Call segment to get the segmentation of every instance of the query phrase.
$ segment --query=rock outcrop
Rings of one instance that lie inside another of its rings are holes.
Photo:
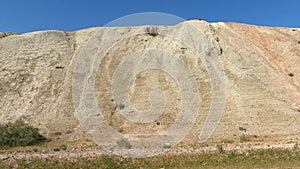
[[[218,126],[210,139],[212,141],[222,139],[237,139],[241,133],[263,138],[278,139],[298,138],[300,134],[300,28],[266,27],[235,23],[209,23],[197,20],[184,22],[180,24],[191,24],[202,32],[217,52],[224,68],[226,87],[226,95],[225,110]],[[51,138],[56,138],[58,133],[61,140],[71,140],[86,137],[77,119],[73,102],[72,89],[72,82],[74,66],[81,50],[87,43],[90,37],[96,32],[104,28],[99,27],[71,32],[55,31],[45,31],[20,34],[0,33],[0,123],[22,119],[38,128],[47,136]],[[128,122],[117,113],[122,105],[117,105],[112,101],[110,89],[110,80],[113,76],[113,70],[117,69],[117,65],[122,61],[122,57],[129,55],[138,48],[155,48],[159,46],[174,52],[189,65],[197,80],[202,100],[199,116],[191,131],[184,141],[193,143],[197,142],[198,136],[210,106],[210,85],[209,77],[203,65],[193,58],[194,53],[180,43],[171,42],[166,36],[142,34],[127,39],[114,46],[106,55],[98,70],[95,82],[97,102],[105,117],[116,130],[125,134],[142,135],[163,131],[170,126],[180,108],[180,96],[175,81],[167,75],[155,70],[142,72],[131,85],[131,101],[140,111],[147,111],[150,105],[148,100],[150,91],[153,86],[160,86],[159,88],[165,91],[169,102],[164,113],[159,119],[147,124],[135,124]],[[112,29],[125,34],[130,32],[130,28],[107,28],[107,33]]]

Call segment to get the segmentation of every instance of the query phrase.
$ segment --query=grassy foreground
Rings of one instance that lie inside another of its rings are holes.
[[[204,168],[269,168],[273,167],[280,168],[295,168],[300,166],[300,150],[296,149],[291,150],[285,149],[268,149],[264,150],[252,150],[242,153],[230,152],[219,153],[215,152],[192,154],[166,155],[162,155],[149,158],[134,159],[128,158],[123,158],[115,156],[109,156],[105,155],[93,158],[80,158],[76,160],[66,160],[50,159],[38,161],[19,161],[17,165],[15,164],[5,165],[4,163],[0,163],[0,168],[21,168],[60,169],[70,168],[78,169],[82,168],[86,169],[91,168],[115,169],[146,168],[154,169],[161,168],[189,168],[193,169]]]

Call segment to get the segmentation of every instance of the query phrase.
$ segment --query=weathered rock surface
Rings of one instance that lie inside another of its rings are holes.
[[[204,21],[187,21],[205,34],[207,38],[218,52],[224,67],[226,82],[226,102],[225,111],[218,127],[210,139],[215,140],[227,138],[234,139],[241,134],[240,128],[248,135],[280,139],[291,138],[296,138],[300,136],[300,28],[290,28],[267,27],[233,23],[208,23]],[[55,133],[61,132],[60,139],[65,140],[72,140],[85,137],[76,117],[72,96],[72,80],[74,65],[79,52],[94,33],[103,28],[92,28],[73,32],[53,31],[45,31],[28,33],[20,35],[12,35],[0,32],[0,123],[22,119],[38,128],[50,138],[56,138]],[[186,142],[197,142],[199,132],[205,119],[210,103],[210,85],[209,78],[203,66],[194,63],[192,52],[187,49],[184,53],[180,48],[182,44],[165,43],[169,38],[144,34],[126,40],[113,48],[99,68],[96,79],[98,106],[104,111],[104,115],[115,129],[123,133],[140,135],[162,131],[168,127],[174,120],[176,113],[180,110],[178,89],[175,82],[165,74],[155,71],[141,73],[132,87],[132,102],[139,110],[149,110],[149,92],[153,86],[162,86],[171,102],[167,105],[165,113],[159,120],[149,124],[137,125],[127,122],[118,114],[114,104],[111,100],[109,80],[123,55],[131,54],[136,48],[161,46],[173,51],[189,64],[197,77],[202,100],[200,113],[196,123],[190,133],[186,138]],[[114,57],[120,59],[114,61]],[[198,70],[193,68],[199,66]]]

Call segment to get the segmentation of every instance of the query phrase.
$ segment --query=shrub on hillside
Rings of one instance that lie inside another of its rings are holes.
[[[47,140],[45,137],[40,134],[38,129],[31,126],[27,124],[22,121],[19,120],[13,123],[1,124],[0,127],[0,147],[5,147],[24,146],[32,145],[36,144],[41,143]]]
[[[240,141],[241,143],[245,142],[250,141],[250,140],[249,136],[247,136],[244,134],[243,133],[240,137]]]
[[[159,35],[157,27],[148,27],[145,29],[145,33],[147,34],[155,37],[155,36]]]

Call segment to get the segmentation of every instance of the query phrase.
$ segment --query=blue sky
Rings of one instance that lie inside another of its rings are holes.
[[[76,30],[89,27],[98,26],[102,26],[120,17],[135,13],[144,12],[161,12],[175,15],[185,19],[201,18],[210,22],[221,21],[226,21],[239,22],[260,25],[294,27],[300,27],[300,1],[298,0],[219,0],[129,0],[42,0],[0,0],[0,32],[17,32],[21,33],[39,30],[57,29],[60,30]]]

